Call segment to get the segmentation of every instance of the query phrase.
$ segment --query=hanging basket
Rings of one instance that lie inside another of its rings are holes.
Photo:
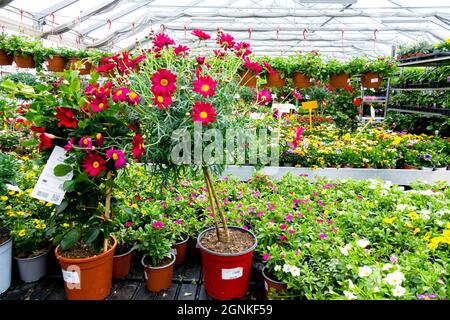
[[[92,68],[92,64],[87,59],[71,58],[70,61],[71,68],[72,70],[76,70],[77,68],[76,63],[77,65],[77,62],[81,61],[81,67],[79,70],[79,74],[81,75],[85,75],[90,74]]]
[[[256,77],[251,71],[247,70],[239,73],[240,79],[241,77],[240,84],[240,85],[250,87],[256,87],[257,80]]]
[[[7,52],[3,50],[0,50],[0,65],[11,65],[13,61],[13,55],[7,54]]]
[[[382,80],[379,73],[368,72],[370,73],[361,74],[361,79],[363,87],[368,88],[379,88]]]
[[[63,72],[66,68],[68,60],[66,58],[56,55],[51,58],[47,60],[48,66],[48,71],[57,72]]]
[[[300,72],[294,72],[293,77],[293,82],[295,87],[298,88],[307,88],[312,86],[311,82],[309,77]]]
[[[336,74],[330,75],[330,86],[334,88],[344,88],[348,83],[349,75],[345,73],[339,73],[341,74]]]
[[[278,71],[274,71],[274,73],[272,74],[268,74],[266,78],[268,87],[284,87],[286,83],[286,79],[281,77],[280,73]]]
[[[24,56],[20,54],[16,55],[14,55],[14,61],[16,64],[18,68],[35,68],[35,63],[32,56]]]

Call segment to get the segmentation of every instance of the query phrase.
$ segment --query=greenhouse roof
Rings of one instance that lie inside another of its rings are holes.
[[[450,37],[450,3],[446,0],[429,0],[425,2],[417,0],[221,0],[44,0],[37,1],[19,0],[0,0],[0,26],[6,34],[21,32],[49,40],[49,45],[63,45],[81,48],[97,48],[109,51],[116,51],[135,48],[137,42],[146,48],[146,37],[151,32],[166,32],[178,43],[185,44],[194,40],[190,32],[194,29],[200,29],[211,34],[213,38],[206,42],[208,47],[214,45],[214,35],[218,29],[231,34],[239,41],[250,41],[254,52],[258,55],[285,55],[300,51],[316,49],[324,54],[339,57],[362,55],[391,55],[392,46],[424,39],[432,43],[440,42]]]

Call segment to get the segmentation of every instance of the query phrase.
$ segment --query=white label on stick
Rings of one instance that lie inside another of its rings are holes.
[[[58,146],[55,146],[32,192],[31,197],[58,205],[61,204],[65,194],[63,187],[65,181],[71,180],[73,176],[73,171],[64,176],[60,177],[55,176],[53,172],[54,168],[60,164],[64,164],[65,156],[66,151],[62,148]]]
[[[64,281],[68,283],[80,284],[80,280],[77,272],[75,271],[70,271],[62,270],[63,276]]]
[[[380,80],[377,78],[372,78],[371,81],[371,83],[376,83]]]
[[[371,107],[370,105],[370,113],[372,118],[375,119],[375,110],[372,105]]]
[[[241,267],[236,267],[238,268],[228,269],[222,269],[222,279],[225,280],[230,280],[239,278],[243,276],[243,268]]]

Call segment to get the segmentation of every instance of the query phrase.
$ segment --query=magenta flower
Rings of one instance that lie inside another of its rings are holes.
[[[127,95],[128,95],[130,91],[128,88],[123,87],[115,90],[114,91],[112,95],[112,100],[117,103],[118,102],[126,102],[127,100]]]
[[[244,229],[247,230],[249,229],[248,226],[245,225],[241,227]]]
[[[271,204],[268,209],[268,210],[272,211],[275,207],[275,205],[273,204]]]
[[[128,228],[132,226],[133,224],[133,222],[131,221],[127,221],[124,225],[125,228]]]
[[[223,205],[226,206],[228,205],[228,199],[226,196],[223,200]]]
[[[111,159],[113,159],[115,168],[118,169],[123,168],[126,164],[126,162],[124,154],[121,150],[112,148],[111,148],[106,151],[106,158]]]
[[[320,233],[319,236],[321,239],[325,239],[327,237],[324,233]]]
[[[280,229],[285,230],[287,227],[287,225],[285,224],[281,224],[280,227]]]
[[[317,202],[318,205],[323,206],[325,205],[323,201],[319,200]]]
[[[292,235],[295,233],[295,230],[291,229],[290,230],[289,228],[288,233]]]
[[[178,225],[182,224],[182,220],[181,219],[177,219],[175,222],[175,224],[179,224]]]
[[[183,197],[181,196],[177,196],[179,197],[175,197],[177,198],[174,200],[179,201],[183,200]]]
[[[312,207],[308,207],[308,208],[306,209],[310,211],[314,209]]]
[[[237,223],[241,222],[242,219],[240,218],[236,218],[235,221]]]
[[[69,139],[67,143],[64,147],[65,152],[66,151],[68,151],[72,150],[74,141],[75,141],[75,137],[74,139],[73,137]]]
[[[164,225],[163,223],[159,221],[156,221],[152,223],[152,227],[155,229],[161,229],[165,226]]]
[[[293,218],[293,216],[291,215],[286,215],[285,218],[286,221],[291,222]]]
[[[257,214],[257,217],[261,217],[265,214],[264,213],[263,211],[259,211]]]
[[[398,258],[394,255],[393,254],[390,258],[390,262],[395,263],[399,262],[398,261]]]
[[[301,218],[304,216],[302,213],[298,213],[297,215],[300,219]]]
[[[286,241],[287,239],[288,238],[284,235],[282,235],[278,238],[282,241]]]
[[[253,103],[255,104],[262,105],[269,105],[272,100],[272,96],[269,90],[265,89],[264,89],[260,91],[255,95]]]
[[[82,148],[88,149],[92,149],[92,139],[90,137],[84,136],[79,141],[78,145]]]
[[[269,259],[270,255],[271,254],[267,253],[263,255],[263,260],[266,261]]]

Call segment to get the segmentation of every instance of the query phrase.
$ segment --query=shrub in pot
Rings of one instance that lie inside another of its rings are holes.
[[[332,58],[327,61],[325,67],[329,75],[329,82],[331,87],[336,88],[344,88],[348,83],[349,76],[350,72],[350,65],[344,61]]]
[[[313,50],[312,51],[288,57],[288,63],[291,69],[287,72],[293,75],[293,80],[295,88],[307,88],[312,86],[311,79],[315,79],[321,81],[325,79],[326,75],[326,71],[323,66],[323,62],[320,55],[317,51]]]
[[[390,76],[396,72],[397,68],[396,66],[397,62],[393,61],[391,57],[379,57],[376,59],[367,59],[364,65],[361,70],[361,77],[362,85],[366,88],[376,88],[380,87],[384,77]]]
[[[48,65],[47,66],[48,71],[57,72],[62,72],[67,69],[67,65],[70,59],[76,55],[76,51],[72,49],[61,47],[56,48],[46,48],[44,51],[44,57],[46,60]]]
[[[124,223],[120,220],[117,224],[119,227],[119,229],[112,232],[117,241],[117,245],[116,249],[114,253],[113,266],[113,279],[119,279],[123,278],[127,276],[130,270],[131,266],[135,242],[135,231],[133,228],[133,223],[130,219]]]
[[[267,57],[263,57],[263,63],[262,61],[264,67],[267,85],[269,87],[284,87],[286,83],[286,79],[289,74],[288,73],[289,67],[286,58],[282,57],[273,57],[271,58]]]
[[[7,38],[5,34],[0,34],[0,65],[11,65],[13,61],[13,53],[8,50],[7,47],[7,42],[6,40]]]
[[[44,49],[41,42],[32,40],[31,38],[19,35],[13,35],[5,39],[4,50],[13,54],[14,56],[14,61],[19,68],[33,68],[37,67],[39,69],[41,68],[41,64],[43,61]]]
[[[80,75],[85,75],[90,74],[92,67],[92,60],[91,56],[89,52],[84,50],[76,50],[72,56],[69,60],[70,66],[72,70],[79,70]]]
[[[171,230],[172,238],[172,243],[171,252],[175,255],[176,259],[175,262],[175,266],[185,263],[189,236],[187,232],[187,227],[185,222],[179,218],[175,217],[170,221],[169,228]]]

